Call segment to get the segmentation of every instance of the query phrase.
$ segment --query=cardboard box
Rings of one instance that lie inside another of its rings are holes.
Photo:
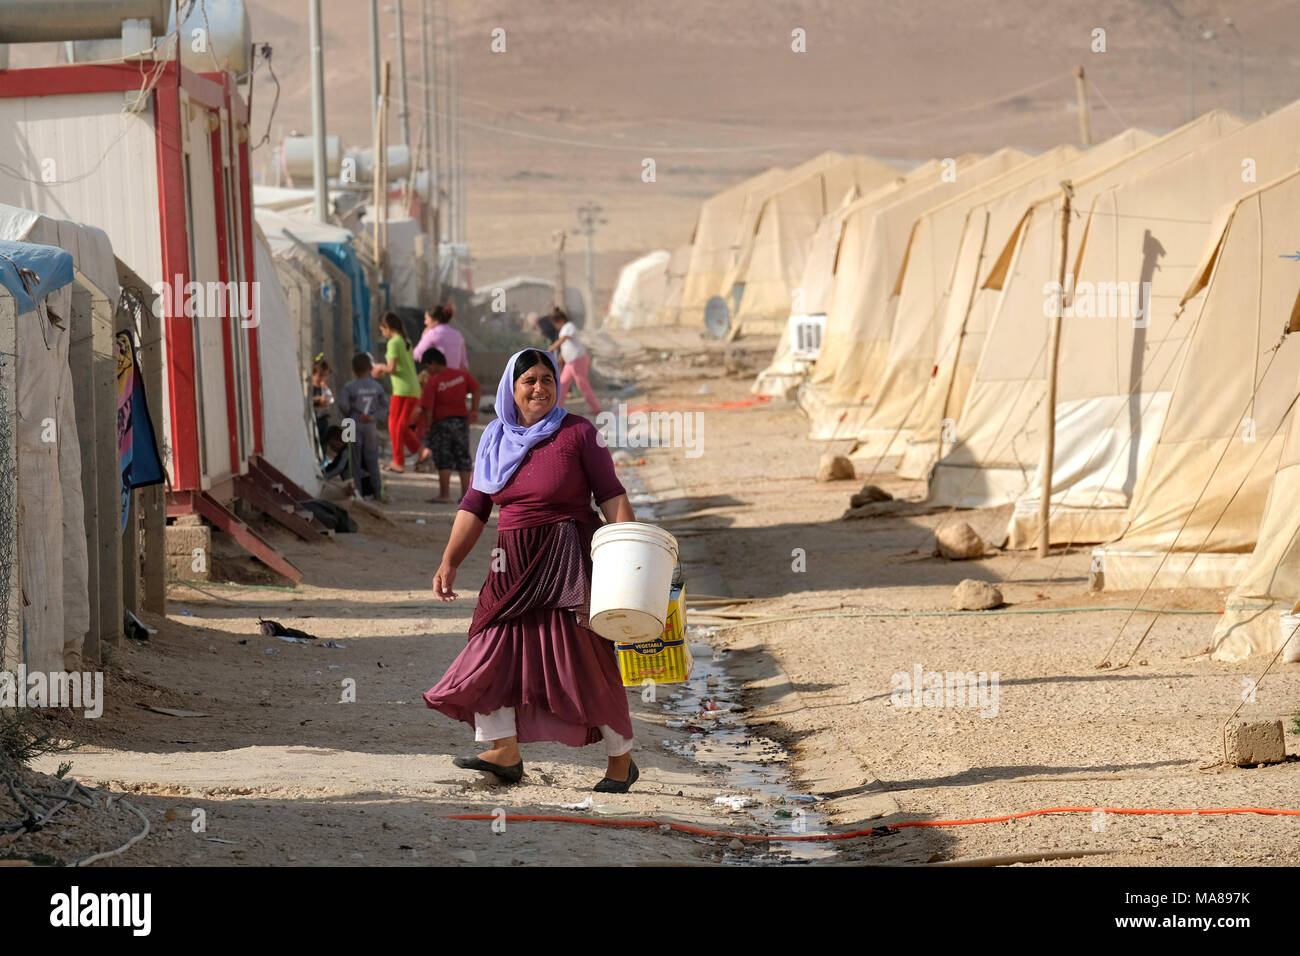
[[[657,684],[683,682],[689,679],[693,664],[690,648],[685,638],[686,614],[685,587],[679,586],[671,589],[664,632],[658,639],[633,643],[616,642],[615,647],[624,687],[643,686],[647,678]]]

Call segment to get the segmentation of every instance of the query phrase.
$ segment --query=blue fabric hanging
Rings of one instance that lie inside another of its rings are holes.
[[[74,278],[74,260],[72,254],[58,247],[11,240],[0,240],[0,283],[16,298],[18,314],[25,314],[36,309],[37,305],[53,292],[72,282]],[[24,280],[18,268],[30,271]]]

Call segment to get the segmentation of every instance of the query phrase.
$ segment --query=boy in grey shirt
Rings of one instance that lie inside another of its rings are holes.
[[[371,375],[372,359],[365,353],[354,356],[352,366],[355,378],[341,390],[336,400],[337,406],[344,417],[344,435],[346,439],[348,419],[355,423],[349,457],[353,464],[352,475],[357,480],[356,488],[359,493],[365,494],[367,484],[374,497],[380,497],[379,440],[377,420],[387,415],[389,400],[387,392]]]

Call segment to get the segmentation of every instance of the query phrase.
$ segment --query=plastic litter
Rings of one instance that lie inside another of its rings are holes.
[[[594,805],[594,799],[589,796],[582,801],[571,803],[545,803],[539,804],[542,806],[571,810],[586,810],[593,809]]]
[[[718,795],[714,801],[715,805],[722,806],[732,812],[737,812],[747,807],[758,805],[758,801],[752,797],[744,795]]]

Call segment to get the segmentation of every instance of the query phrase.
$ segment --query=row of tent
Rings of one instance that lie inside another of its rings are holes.
[[[1038,544],[1052,317],[1061,309],[1050,506],[1050,543],[1098,545],[1093,563],[1114,588],[1198,586],[1232,589],[1213,641],[1215,657],[1232,660],[1278,648],[1280,615],[1296,608],[1300,593],[1300,417],[1295,412],[1300,381],[1300,307],[1300,231],[1293,225],[1300,192],[1300,101],[1251,123],[1217,110],[1162,136],[1134,129],[1086,149],[1063,146],[1032,156],[1014,149],[933,162],[876,184],[861,173],[840,195],[822,190],[823,213],[813,221],[812,182],[827,183],[843,159],[804,175],[805,187],[763,191],[764,174],[704,203],[689,254],[657,255],[667,271],[657,291],[642,272],[629,299],[635,306],[662,290],[653,323],[701,326],[701,296],[730,295],[730,327],[767,331],[812,315],[825,325],[815,364],[791,362],[788,334],[755,389],[780,394],[795,384],[814,440],[851,439],[864,471],[894,469],[902,477],[927,480],[932,503],[963,508],[1012,505],[1006,536],[1011,548]],[[649,324],[645,307],[610,314],[611,327]],[[727,258],[719,254],[726,208],[735,226]],[[798,222],[785,198],[798,192],[805,202]],[[674,291],[673,262],[685,271]],[[783,297],[786,322],[774,320]]]

